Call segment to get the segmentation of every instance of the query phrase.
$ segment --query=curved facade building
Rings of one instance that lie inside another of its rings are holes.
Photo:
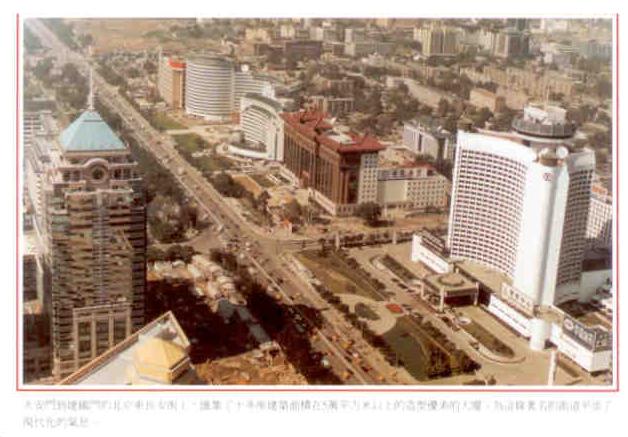
[[[247,94],[258,94],[271,99],[275,97],[274,89],[268,77],[246,70],[244,71],[236,71],[234,77],[234,100],[233,104],[236,111],[241,107],[241,99]]]
[[[257,146],[254,150],[263,151],[266,159],[283,161],[283,121],[279,115],[282,108],[280,104],[276,101],[258,94],[247,94],[241,99],[240,112],[240,126],[244,134],[246,142]]]
[[[459,132],[454,173],[448,243],[453,259],[468,259],[490,267],[510,277],[515,288],[525,295],[536,305],[549,305],[570,299],[572,291],[576,296],[581,267],[574,270],[575,264],[582,262],[582,252],[576,249],[585,242],[584,231],[581,237],[574,225],[587,210],[580,210],[578,201],[586,201],[573,190],[583,184],[582,175],[591,173],[594,167],[594,154],[590,149],[571,153],[566,148],[530,147],[515,141],[488,135]],[[572,281],[573,286],[558,292],[557,287]]]
[[[187,114],[194,115],[213,120],[221,120],[230,117],[233,111],[234,89],[234,65],[230,60],[219,57],[199,57],[187,59],[186,77],[185,106]]]

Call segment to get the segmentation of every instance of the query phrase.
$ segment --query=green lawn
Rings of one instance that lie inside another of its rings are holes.
[[[374,321],[380,319],[380,318],[370,307],[363,303],[359,303],[355,305],[355,313],[361,318]]]
[[[398,322],[393,328],[382,336],[384,340],[392,349],[396,354],[397,358],[411,375],[419,381],[428,379],[427,374],[427,369],[429,365],[428,358],[423,352],[421,345],[417,339],[407,331],[407,327]]]
[[[345,260],[332,251],[328,251],[326,256],[321,256],[318,250],[310,250],[297,254],[299,258],[307,268],[333,292],[337,294],[348,293],[353,294],[357,294],[376,301],[383,301],[382,292],[378,292],[364,273],[348,265]]]
[[[514,357],[514,351],[481,325],[474,321],[461,327],[484,346],[496,354],[510,358]]]
[[[403,280],[407,282],[418,279],[416,275],[415,275],[403,265],[389,255],[385,255],[381,260],[384,265]]]
[[[186,129],[186,126],[174,120],[164,113],[162,112],[157,112],[150,116],[149,123],[150,121],[151,125],[160,131],[175,129]]]
[[[217,155],[211,156],[203,156],[195,158],[191,155],[194,153],[209,149],[211,147],[203,138],[196,134],[183,134],[181,135],[173,135],[172,137],[177,144],[177,150],[191,163],[196,167],[203,172],[208,172],[212,173],[218,171],[227,170],[233,167],[232,162],[226,158]]]

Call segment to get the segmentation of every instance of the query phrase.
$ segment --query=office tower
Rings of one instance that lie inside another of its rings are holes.
[[[595,162],[593,150],[573,148],[570,141],[574,132],[574,126],[566,121],[564,109],[527,107],[522,116],[513,120],[513,132],[505,135],[459,133],[454,172],[448,242],[452,259],[468,259],[490,267],[512,279],[512,286],[534,305],[551,305],[578,298],[585,246],[592,178]]]
[[[123,143],[91,106],[63,131],[50,153],[51,162],[46,171],[44,185],[44,225],[47,262],[51,277],[53,374],[57,379],[71,373],[128,336],[143,325],[144,309],[146,231],[146,213],[145,196],[141,177],[127,145]]]

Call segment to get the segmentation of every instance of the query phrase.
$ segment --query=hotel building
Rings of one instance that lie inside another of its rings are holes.
[[[556,108],[545,110],[529,106],[523,116],[513,121],[514,133],[508,138],[459,131],[454,172],[448,242],[452,259],[469,259],[490,267],[512,278],[513,285],[535,305],[551,305],[578,298],[588,219],[592,177],[596,159],[592,150],[572,148],[567,140],[573,135],[573,126],[565,121],[564,112]]]
[[[263,96],[259,94],[247,94],[241,98],[240,109],[240,128],[244,135],[245,144],[241,145],[231,144],[228,150],[232,153],[252,158],[282,161],[283,157],[283,145],[284,141],[283,126],[283,119],[279,116],[282,109],[281,104],[275,100]]]

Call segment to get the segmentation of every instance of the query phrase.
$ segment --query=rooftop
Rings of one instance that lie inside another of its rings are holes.
[[[188,357],[190,345],[187,337],[172,312],[168,311],[130,336],[91,361],[61,381],[58,385],[151,385],[174,384],[187,384],[195,382],[194,372]]]
[[[310,139],[319,143],[339,153],[370,152],[376,152],[386,148],[374,137],[367,134],[358,134],[354,132],[338,132],[327,118],[327,114],[319,111],[300,111],[291,113],[284,113],[281,115],[285,122],[297,130],[303,135]]]
[[[282,110],[282,104],[278,101],[274,99],[270,98],[258,93],[246,93],[244,96],[245,98],[255,100],[260,102],[269,106],[278,112]]]
[[[439,291],[447,294],[459,292],[467,292],[471,290],[476,291],[476,284],[459,273],[449,273],[431,275],[424,278],[425,283],[432,288]]]
[[[58,138],[65,152],[91,152],[112,151],[127,150],[126,146],[97,112],[88,110],[84,112],[65,129]]]
[[[575,130],[575,125],[567,120],[566,115],[566,110],[559,107],[548,105],[541,106],[537,105],[528,105],[524,110],[523,114],[513,119],[512,124],[513,130],[519,133],[529,135],[534,137],[563,139],[573,137]]]
[[[502,292],[502,284],[505,283],[512,285],[512,280],[502,273],[473,261],[467,260],[455,262],[456,267],[469,275],[489,289],[492,292],[500,296]]]
[[[233,68],[234,64],[230,59],[218,56],[206,55],[204,56],[195,56],[187,59],[186,64],[202,65],[206,66],[210,66],[219,64],[224,66]]]

